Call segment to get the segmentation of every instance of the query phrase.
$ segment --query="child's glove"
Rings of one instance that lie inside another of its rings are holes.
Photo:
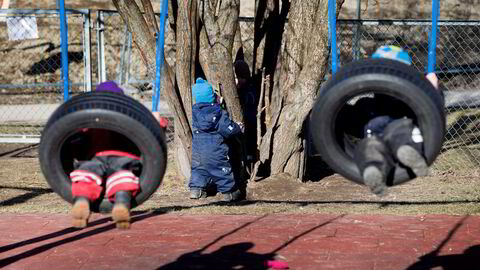
[[[154,117],[159,123],[161,127],[165,129],[168,125],[168,119],[163,117],[161,117],[159,112],[154,112],[152,113]]]
[[[219,105],[223,105],[224,101],[223,97],[219,96],[217,96],[217,102]]]
[[[244,133],[245,127],[243,123],[241,122],[237,122],[237,124],[240,128],[241,132]]]

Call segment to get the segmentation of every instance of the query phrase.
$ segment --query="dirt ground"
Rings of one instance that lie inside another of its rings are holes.
[[[248,189],[248,200],[230,205],[217,202],[221,196],[214,196],[201,200],[190,200],[182,179],[177,176],[172,156],[169,156],[167,171],[160,188],[150,199],[135,210],[158,210],[170,212],[205,214],[257,214],[282,213],[356,213],[406,215],[417,215],[437,213],[460,215],[476,215],[480,213],[480,176],[463,177],[447,174],[422,178],[391,188],[387,196],[380,198],[370,193],[365,187],[355,184],[336,174],[312,181],[302,182],[282,175],[249,184]],[[21,145],[8,144],[0,146],[0,213],[67,213],[70,206],[50,189],[41,172],[37,156],[37,147],[33,145]]]

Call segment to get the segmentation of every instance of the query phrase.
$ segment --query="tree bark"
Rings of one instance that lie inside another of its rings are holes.
[[[147,24],[149,29],[154,33],[158,33],[159,29],[154,11],[150,0],[141,0],[143,8],[144,8],[145,16],[145,20]]]
[[[197,45],[197,28],[196,24],[197,10],[197,0],[189,0],[187,1],[181,1],[178,6],[176,26],[176,78],[181,98],[183,102],[183,106],[187,115],[187,119],[192,119],[192,94],[191,90],[192,86],[195,81],[195,65]]]
[[[149,27],[138,6],[134,0],[112,0],[117,10],[126,24],[129,30],[132,34],[133,40],[141,53],[142,59],[147,66],[149,74],[153,80],[155,73],[156,45],[154,36],[152,31]],[[175,59],[171,59],[171,53],[166,45],[164,65],[164,84],[165,94],[169,107],[173,112],[175,116],[177,124],[175,126],[176,130],[189,161],[191,161],[191,148],[192,134],[188,119],[179,93],[175,85],[175,74],[172,68],[167,61],[170,59],[171,63],[175,64]],[[170,29],[167,34],[167,38],[174,36],[174,32]],[[169,20],[175,18],[174,14],[170,13]],[[172,3],[171,8],[173,11],[177,3]]]
[[[328,0],[309,1],[293,0],[290,12],[286,35],[285,47],[282,53],[282,67],[278,75],[280,84],[278,88],[280,100],[276,102],[280,104],[274,114],[274,120],[262,140],[261,153],[260,157],[263,163],[270,158],[270,174],[287,173],[296,178],[301,176],[303,160],[303,150],[302,138],[305,120],[313,105],[317,91],[326,73],[329,53],[328,46]],[[343,5],[343,0],[338,2]]]
[[[243,115],[235,83],[232,59],[232,55],[233,45],[238,24],[239,6],[239,0],[213,1],[204,0],[202,8],[202,19],[205,32],[202,43],[202,35],[200,40],[201,47],[204,46],[200,53],[208,51],[209,59],[202,59],[208,63],[201,66],[208,69],[206,73],[207,79],[215,86],[222,84],[222,94],[226,102],[228,111],[233,120],[237,122],[243,122]]]

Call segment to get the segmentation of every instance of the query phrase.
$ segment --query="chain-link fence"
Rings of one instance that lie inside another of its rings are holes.
[[[38,138],[43,124],[55,107],[62,102],[61,65],[59,16],[56,10],[1,10],[0,16],[5,19],[0,22],[0,53],[2,60],[0,68],[0,139],[22,137],[27,142],[29,137]],[[72,84],[71,91],[76,92],[84,90],[84,21],[89,12],[80,10],[74,13],[68,12],[67,17],[70,34],[68,39],[69,49],[68,56],[70,72],[70,80]]]
[[[137,97],[145,101],[151,100],[153,82],[153,78],[149,78],[147,68],[141,58],[141,52],[137,47],[133,45],[132,35],[128,30],[122,19],[117,12],[111,11],[100,11],[96,13],[97,15],[97,31],[103,31],[103,44],[95,44],[102,48],[103,54],[99,63],[95,58],[93,62],[98,62],[99,68],[104,70],[99,72],[104,74],[102,80],[113,80],[125,88],[128,88],[138,94]],[[97,32],[95,42],[98,42],[101,33]],[[157,22],[160,23],[159,14],[157,14]]]
[[[441,86],[445,88],[447,119],[447,134],[442,153],[438,158],[433,169],[440,172],[453,171],[457,174],[470,175],[476,172],[480,163],[480,108],[480,22],[467,21],[469,22],[440,22],[438,28],[436,59],[436,68]],[[386,44],[399,46],[407,50],[412,58],[413,65],[421,72],[425,72],[428,61],[429,36],[431,29],[431,21],[352,21],[344,20],[338,22],[338,47],[340,64],[369,56],[381,45]]]
[[[55,10],[45,11],[38,10],[29,12],[8,12],[8,20],[0,21],[0,54],[2,58],[0,69],[0,136],[11,135],[39,135],[44,122],[51,112],[62,100],[61,90],[60,35],[58,14]],[[477,169],[480,162],[480,125],[478,104],[480,106],[480,22],[469,21],[467,22],[439,22],[436,67],[441,83],[446,89],[448,132],[443,151],[436,163],[435,169],[442,172],[449,171],[468,174]],[[69,57],[70,79],[73,93],[85,90],[87,57],[91,66],[93,87],[97,81],[114,80],[122,85],[144,90],[139,98],[143,101],[151,100],[151,82],[147,75],[147,70],[141,59],[139,50],[132,45],[132,38],[117,12],[101,11],[93,13],[91,21],[89,12],[79,12],[74,14],[70,11],[67,15],[69,34]],[[338,48],[340,65],[360,58],[367,57],[379,46],[385,44],[393,44],[407,49],[412,56],[413,64],[419,71],[424,72],[427,66],[429,37],[431,26],[430,21],[412,21],[338,20]],[[254,18],[240,18],[240,26],[245,60],[253,68]],[[27,18],[27,24],[35,20],[36,34],[33,39],[19,39],[13,36],[20,31],[12,31],[12,25],[18,25],[18,18]],[[85,56],[85,47],[91,47],[90,58]],[[85,35],[89,26],[93,29],[91,35]]]
[[[255,29],[254,18],[248,17],[240,17],[239,20],[239,24],[241,32],[242,44],[245,62],[249,64],[250,66],[251,72],[254,65],[253,61],[254,41],[254,37]]]

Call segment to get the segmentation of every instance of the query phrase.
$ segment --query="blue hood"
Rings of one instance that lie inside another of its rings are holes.
[[[215,131],[218,123],[221,117],[221,108],[219,104],[213,103],[205,103],[197,103],[193,105],[192,110],[192,124],[193,128],[204,132],[208,132]]]

